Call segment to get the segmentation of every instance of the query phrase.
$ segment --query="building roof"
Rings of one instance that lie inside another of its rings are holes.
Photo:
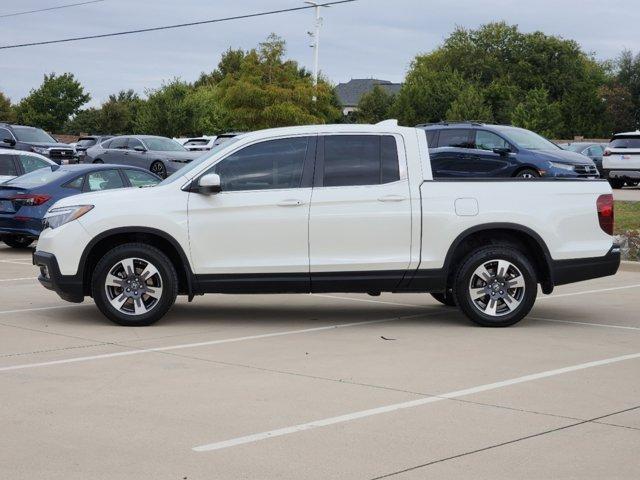
[[[389,93],[394,95],[398,93],[402,85],[401,83],[393,83],[387,80],[373,79],[353,79],[348,82],[338,84],[336,87],[336,93],[339,100],[343,107],[353,107],[357,106],[362,96],[367,93],[373,90],[374,86],[379,85]]]

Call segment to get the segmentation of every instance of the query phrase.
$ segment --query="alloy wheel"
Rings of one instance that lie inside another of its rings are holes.
[[[163,286],[162,278],[157,268],[149,261],[138,258],[126,258],[118,262],[110,268],[105,280],[105,289],[108,301],[115,310],[126,315],[143,315],[154,309],[158,304],[162,296]]]
[[[496,259],[485,262],[478,266],[471,277],[468,289],[473,304],[480,312],[493,317],[497,317],[507,315],[519,307],[525,297],[525,280],[520,270],[511,262],[500,259]]]

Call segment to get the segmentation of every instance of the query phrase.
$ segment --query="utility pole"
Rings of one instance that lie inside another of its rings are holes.
[[[311,45],[314,49],[313,83],[314,89],[314,93],[312,98],[313,102],[317,102],[317,97],[316,93],[318,80],[319,68],[319,53],[320,31],[323,19],[320,14],[320,9],[324,7],[328,8],[328,5],[321,5],[314,1],[304,1],[308,4],[314,6],[315,16],[315,28],[314,32],[308,32],[309,36],[313,39],[313,44]]]

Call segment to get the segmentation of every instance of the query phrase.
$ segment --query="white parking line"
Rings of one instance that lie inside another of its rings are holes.
[[[61,305],[44,307],[36,307],[32,308],[20,309],[8,310],[0,311],[0,314],[7,314],[27,312],[42,311],[58,309],[69,308],[82,306],[86,306],[89,304],[65,304]]]
[[[35,280],[39,277],[23,277],[21,278],[2,279],[0,279],[0,282],[9,282],[13,281],[30,280]]]
[[[629,330],[640,330],[640,327],[625,326],[604,324],[585,322],[571,321],[567,320],[551,319],[536,317],[527,317],[530,319],[540,321],[556,323],[570,324],[583,325],[597,327],[609,328]]]
[[[295,433],[320,427],[352,421],[358,419],[420,406],[445,400],[493,390],[509,386],[541,379],[604,365],[640,358],[640,353],[625,355],[542,372],[523,376],[507,380],[455,391],[432,397],[423,398],[411,401],[403,402],[318,420],[283,428],[194,447],[193,450],[197,452],[213,451]]]
[[[0,372],[58,365],[90,361],[155,352],[160,352],[214,345],[269,338],[290,335],[307,333],[358,326],[378,323],[398,321],[425,315],[425,313],[413,315],[389,318],[383,319],[349,323],[295,330],[291,330],[264,334],[208,341],[195,343],[173,345],[169,346],[143,349],[144,348],[91,356],[77,357],[54,361],[24,364],[9,366],[0,368]]]

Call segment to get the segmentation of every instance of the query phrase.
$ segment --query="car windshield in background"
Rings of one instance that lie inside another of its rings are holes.
[[[195,139],[187,141],[184,145],[187,146],[196,146],[205,145],[209,143],[209,140],[207,139]]]
[[[58,166],[54,166],[50,168],[42,168],[15,178],[3,184],[6,185],[22,188],[31,188],[46,184],[59,178],[61,178],[67,175],[68,171],[62,169]]]
[[[541,136],[531,131],[515,127],[496,126],[495,129],[509,138],[517,147],[529,150],[558,150],[560,147]]]
[[[222,150],[237,142],[241,137],[237,136],[229,139],[222,144],[214,146],[212,149],[200,156],[175,172],[162,181],[159,185],[164,185],[169,184],[196,168],[204,162],[211,158],[212,155],[215,155]]]
[[[44,131],[40,129],[28,127],[22,127],[16,126],[12,128],[18,141],[30,143],[57,143],[57,141],[52,137]]]
[[[177,142],[171,139],[156,137],[148,137],[143,139],[144,142],[149,150],[154,151],[187,151],[184,147]]]
[[[82,139],[77,142],[77,146],[83,147],[87,148],[92,146],[96,144],[98,140],[94,139]]]
[[[564,150],[576,152],[580,152],[585,149],[585,145],[583,144],[562,144],[561,146]]]
[[[640,136],[635,137],[624,137],[614,138],[607,147],[621,149],[627,148],[632,149],[640,149]]]

